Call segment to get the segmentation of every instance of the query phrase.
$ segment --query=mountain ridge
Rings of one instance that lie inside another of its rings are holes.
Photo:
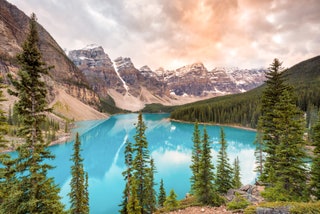
[[[124,57],[120,56],[113,60],[105,67],[109,67],[110,71],[110,75],[114,80],[114,82],[122,83],[122,90],[106,85],[102,93],[96,85],[103,85],[102,80],[98,81],[90,81],[91,88],[95,89],[97,93],[103,96],[110,95],[115,101],[118,107],[134,111],[141,110],[146,104],[157,103],[168,105],[179,105],[216,96],[235,93],[240,93],[246,91],[263,83],[264,79],[264,69],[242,69],[232,68],[224,69],[218,68],[208,71],[202,62],[197,62],[189,64],[173,70],[166,70],[162,68],[152,71],[148,65],[142,66],[139,70],[134,64],[129,57]],[[68,56],[88,78],[89,80],[96,79],[96,75],[97,71],[103,69],[98,66],[99,62],[94,60],[99,56],[109,58],[107,53],[105,53],[102,47],[98,45],[89,45],[84,48],[77,50],[73,50],[69,52]],[[138,108],[131,108],[123,104],[118,100],[124,100],[130,96],[131,102],[140,103]],[[88,61],[93,62],[95,61],[96,65],[85,63],[81,61]],[[90,59],[87,58],[89,51],[91,55]],[[87,64],[84,68],[82,64]],[[148,94],[144,94],[147,90]]]

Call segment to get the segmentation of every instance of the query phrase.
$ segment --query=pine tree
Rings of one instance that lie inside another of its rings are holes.
[[[274,106],[280,101],[280,97],[283,93],[284,90],[288,88],[284,78],[282,64],[278,59],[274,59],[273,63],[270,66],[266,75],[266,87],[263,92],[262,98],[261,115],[259,119],[258,130],[262,135],[264,152],[267,154],[262,175],[260,177],[261,180],[265,182],[274,182],[268,179],[269,170],[277,161],[276,151],[276,147],[280,144],[278,135],[276,135],[276,125],[273,119],[275,117],[274,112]]]
[[[255,141],[254,142],[255,146],[256,146],[254,154],[255,156],[255,163],[256,167],[254,171],[257,172],[258,172],[258,175],[259,179],[263,172],[263,168],[265,160],[265,159],[263,151],[263,142],[262,137],[260,132],[258,130]]]
[[[8,142],[4,137],[5,133],[6,135],[7,130],[6,130],[8,125],[7,122],[7,120],[5,116],[5,113],[2,108],[2,104],[1,103],[6,100],[4,97],[3,93],[3,89],[6,87],[2,84],[2,78],[0,77],[0,111],[0,152],[3,149],[7,148],[7,142]],[[1,152],[0,155],[2,154]]]
[[[191,159],[192,163],[190,167],[192,171],[192,175],[190,179],[191,187],[191,193],[194,193],[196,188],[195,185],[197,181],[197,176],[199,172],[199,168],[201,152],[201,134],[198,126],[198,122],[197,121],[194,125],[194,129],[192,141],[193,141],[192,155]]]
[[[13,189],[17,181],[16,179],[14,167],[15,161],[11,159],[10,155],[8,153],[4,153],[0,152],[0,213],[7,213],[8,210],[14,210],[10,208],[11,205],[15,206],[15,195],[19,194],[17,189],[14,196],[12,195]],[[7,144],[8,142],[4,136],[7,131],[7,125],[5,115],[5,113],[2,108],[0,108],[0,150],[4,150],[8,148]],[[6,87],[1,83],[0,84],[0,103],[6,100],[5,99],[3,93],[3,89]],[[12,107],[9,107],[9,119],[11,115],[10,111]],[[2,78],[0,78],[0,83],[1,81],[2,83]],[[8,118],[8,124],[10,121]],[[3,106],[0,104],[1,107]]]
[[[171,189],[171,190],[168,197],[166,199],[164,203],[164,207],[168,210],[170,210],[176,208],[179,204],[179,202],[177,200],[177,196],[173,189]]]
[[[130,197],[128,198],[127,209],[127,213],[130,214],[141,214],[142,212],[142,207],[140,206],[139,197],[137,192],[138,188],[136,179],[133,176],[131,179],[131,184],[129,188],[130,188]]]
[[[273,114],[274,116],[273,120],[275,124],[275,136],[279,137],[278,141],[279,143],[276,148],[275,153],[277,160],[277,162],[273,164],[274,172],[273,183],[274,187],[266,189],[266,196],[268,199],[269,193],[273,195],[271,200],[292,200],[297,201],[306,200],[306,167],[303,160],[306,158],[306,154],[304,150],[305,144],[303,137],[305,125],[302,112],[297,108],[295,102],[292,97],[292,92],[286,89],[280,97],[280,101],[275,105]],[[280,192],[279,199],[273,192]]]
[[[311,178],[310,187],[312,195],[313,195],[318,199],[316,200],[320,200],[320,116],[319,114],[319,119],[315,125],[313,129],[313,143],[315,146],[314,153],[314,157],[312,162],[311,173]]]
[[[152,171],[150,164],[150,159],[148,147],[148,143],[145,135],[146,127],[145,123],[143,121],[142,117],[142,113],[139,113],[138,118],[138,122],[136,125],[136,133],[134,137],[135,141],[135,144],[133,144],[133,152],[134,154],[132,163],[133,175],[136,182],[136,187],[137,187],[136,191],[141,209],[141,214],[148,212],[150,205],[152,208],[156,204],[150,204],[150,198],[154,198],[150,194],[150,188],[153,188],[150,183],[151,173],[154,173],[154,168]],[[152,199],[152,203],[156,203],[156,201]],[[132,196],[132,190],[131,193]]]
[[[217,167],[217,171],[216,180],[215,185],[216,183],[217,191],[220,193],[227,193],[227,191],[233,187],[232,172],[233,174],[232,168],[229,163],[229,160],[227,154],[227,143],[225,139],[225,134],[223,128],[221,128],[220,131],[220,142],[221,146],[218,154]]]
[[[164,187],[163,179],[161,179],[160,184],[159,192],[158,203],[159,207],[163,207],[164,205],[164,203],[166,199],[166,193]]]
[[[8,154],[0,154],[0,162],[2,166],[1,165],[0,172],[0,213],[9,213],[16,212],[17,210],[17,204],[15,203],[19,203],[19,199],[22,193],[18,188],[18,186],[16,185],[18,181],[15,174],[15,169],[14,167],[15,161],[11,159],[10,155]]]
[[[71,167],[71,174],[72,176],[70,184],[71,188],[71,192],[68,194],[70,198],[70,209],[71,213],[89,213],[88,201],[87,200],[88,198],[86,186],[86,174],[83,168],[83,160],[80,153],[81,151],[81,144],[78,133],[76,133],[76,137],[73,149],[74,152],[72,156],[71,161],[73,161],[73,165]]]
[[[7,192],[10,187],[11,183],[10,181],[13,175],[13,173],[11,169],[13,163],[10,158],[10,155],[1,152],[3,150],[7,149],[7,140],[3,137],[6,133],[6,127],[7,125],[4,111],[0,108],[0,212],[1,210],[1,202],[4,200],[8,200],[7,196],[8,196],[9,193]],[[2,91],[4,87],[2,83],[0,83],[0,103],[4,101],[5,101],[3,94],[3,91]],[[0,82],[2,82],[2,80],[0,77]],[[2,107],[1,103],[0,106]]]
[[[234,161],[233,174],[233,188],[238,189],[242,186],[240,174],[240,169],[239,160],[238,155]]]
[[[125,160],[126,170],[121,174],[123,175],[126,182],[124,191],[123,192],[123,197],[122,195],[123,200],[122,203],[118,206],[123,207],[118,211],[122,214],[127,214],[128,212],[127,207],[128,201],[130,197],[130,183],[132,175],[133,166],[132,165],[133,155],[133,151],[131,142],[127,141],[126,143],[124,155],[125,156]]]
[[[6,209],[5,213],[41,213],[49,210],[54,213],[63,213],[63,206],[60,201],[59,193],[59,189],[54,183],[53,179],[46,176],[48,171],[53,167],[43,161],[55,158],[48,149],[48,143],[44,142],[41,130],[41,125],[44,121],[46,112],[48,111],[46,97],[47,92],[45,84],[42,80],[43,75],[47,75],[49,70],[42,61],[40,52],[38,46],[38,33],[36,27],[36,16],[32,13],[30,23],[30,31],[27,38],[22,47],[22,53],[17,56],[20,67],[17,80],[13,78],[10,74],[9,77],[16,91],[9,91],[9,93],[18,97],[18,101],[15,106],[16,110],[19,115],[21,125],[18,134],[25,139],[25,143],[17,148],[18,156],[15,160],[14,168],[17,178],[14,186],[10,190],[14,198],[11,198],[14,204],[5,204]]]
[[[214,167],[212,163],[211,150],[208,133],[207,132],[205,127],[203,131],[202,146],[203,144],[202,149],[200,160],[199,168],[199,172],[197,176],[197,181],[195,184],[195,194],[199,202],[205,204],[210,205],[214,203],[213,198],[217,198],[216,195],[217,194],[214,189],[213,183],[214,181],[214,172],[213,174]]]
[[[157,202],[156,197],[156,192],[154,188],[155,184],[154,177],[156,170],[154,162],[154,161],[151,157],[150,164],[150,168],[148,169],[147,180],[147,188],[146,186],[147,191],[146,202],[147,206],[146,211],[148,213],[152,213],[155,211]]]
[[[84,205],[86,209],[85,208],[84,213],[90,213],[89,200],[89,177],[88,172],[85,172],[85,194],[83,195],[85,195],[84,199],[85,197],[84,203],[85,201],[85,205]]]

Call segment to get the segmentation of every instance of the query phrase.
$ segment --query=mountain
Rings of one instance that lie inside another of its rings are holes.
[[[143,108],[145,104],[158,103],[166,105],[179,105],[217,96],[244,92],[263,84],[265,69],[216,68],[210,71],[200,62],[195,63],[173,70],[166,70],[162,68],[152,71],[149,66],[145,65],[138,70],[129,57],[119,57],[111,61],[101,46],[94,45],[90,45],[82,49],[70,51],[68,55],[69,57],[88,79],[90,87],[103,98],[112,97],[118,107],[129,110],[137,111]],[[107,77],[106,72],[112,81],[106,83]]]
[[[260,104],[263,89],[266,85],[262,85],[245,93],[244,93],[218,97],[172,108],[171,117],[173,119],[188,121],[193,121],[219,123],[235,124],[250,127],[256,127],[259,115],[260,115]],[[315,57],[299,63],[284,71],[284,75],[289,83],[293,86],[296,96],[297,105],[306,113],[308,125],[312,122],[312,115],[317,115],[318,111],[320,108],[320,56]]]
[[[39,35],[39,48],[42,54],[43,60],[49,66],[54,66],[50,71],[50,75],[45,77],[46,82],[48,87],[49,97],[52,106],[62,105],[62,103],[67,110],[73,103],[63,102],[58,99],[63,91],[63,95],[74,97],[81,103],[87,104],[89,108],[93,108],[92,111],[97,110],[100,106],[100,100],[98,94],[91,89],[85,75],[84,75],[66,55],[65,53],[48,32],[39,24],[37,27]],[[18,69],[18,65],[15,56],[22,50],[21,46],[25,40],[29,30],[29,17],[26,15],[15,6],[4,0],[0,0],[0,74],[3,78],[5,83],[10,84],[6,77],[8,73],[13,73],[14,77]],[[76,119],[80,118],[85,119],[101,118],[100,112],[96,111],[97,116],[89,117],[73,115],[69,113],[69,119]],[[13,104],[9,102],[10,103],[4,104],[4,108],[8,109]],[[15,100],[13,97],[8,97],[9,101]],[[62,112],[57,112],[55,113],[59,114]],[[57,111],[62,108],[58,108]]]

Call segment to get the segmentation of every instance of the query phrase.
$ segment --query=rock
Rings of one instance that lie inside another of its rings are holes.
[[[74,50],[69,52],[68,56],[82,72],[86,77],[88,81],[91,88],[101,96],[99,97],[106,98],[108,95],[108,89],[114,89],[120,93],[125,93],[125,89],[121,80],[117,74],[114,67],[112,62],[107,54],[106,54],[101,46],[94,45],[90,45],[80,50]]]
[[[259,207],[256,209],[256,213],[259,214],[289,214],[290,212],[289,213],[289,208],[287,207],[270,208]]]
[[[255,204],[264,201],[264,199],[260,196],[260,192],[258,191],[258,187],[255,185],[248,185],[250,184],[242,186],[240,189],[230,189],[225,196],[226,198],[229,202],[233,200],[234,199],[236,194],[238,194],[243,197],[247,199],[250,203]]]
[[[252,185],[248,185],[250,184],[243,186],[238,190],[245,191],[246,192],[252,188]]]

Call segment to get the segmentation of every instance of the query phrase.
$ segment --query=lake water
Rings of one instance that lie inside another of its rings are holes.
[[[84,166],[89,175],[89,183],[90,213],[97,214],[108,213],[118,213],[120,203],[125,183],[121,173],[125,170],[124,161],[124,144],[128,140],[134,143],[133,137],[135,134],[135,125],[137,121],[137,114],[125,114],[110,117],[108,120],[100,121],[89,121],[78,123],[77,131],[81,134],[82,151],[81,155],[84,159]],[[164,181],[164,186],[167,193],[173,188],[181,200],[189,192],[190,186],[189,179],[191,176],[191,171],[189,167],[191,163],[192,133],[194,128],[193,124],[178,123],[169,121],[169,114],[144,114],[143,118],[147,128],[146,135],[149,145],[149,150],[151,155],[154,159],[157,171],[155,175],[155,180],[159,184],[162,177]],[[228,127],[224,127],[228,144],[228,156],[232,164],[237,155],[240,161],[241,175],[243,184],[253,183],[256,175],[254,172],[254,147],[253,142],[255,138],[255,132],[246,130]],[[55,181],[61,188],[61,195],[65,204],[69,204],[69,199],[67,195],[70,191],[69,181],[71,180],[70,169],[72,162],[69,160],[73,152],[73,142],[49,147],[56,156],[55,160],[50,163],[56,166],[55,170],[50,171],[49,176],[55,177]],[[212,150],[213,162],[216,167],[217,154],[220,147],[218,143],[220,131],[220,126],[206,126],[207,130],[212,142]],[[158,185],[154,188],[158,191],[159,185]],[[204,127],[200,125],[200,131]]]

